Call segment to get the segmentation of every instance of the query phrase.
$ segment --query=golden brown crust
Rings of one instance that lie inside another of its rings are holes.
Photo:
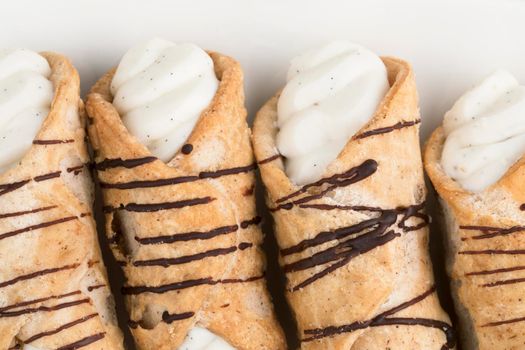
[[[85,349],[123,349],[121,333],[116,324],[112,299],[102,258],[99,249],[95,225],[92,215],[92,184],[88,168],[89,161],[85,141],[83,104],[79,97],[79,76],[69,60],[55,53],[41,53],[49,62],[52,72],[51,80],[55,88],[55,95],[49,114],[45,120],[31,148],[17,166],[0,175],[0,285],[0,349],[7,349],[26,342],[41,349],[56,349],[82,343]]]
[[[522,187],[525,180],[524,158],[514,164],[499,181],[482,192],[476,194],[465,190],[445,173],[440,162],[445,138],[441,127],[433,132],[425,148],[425,168],[440,198],[444,210],[447,241],[447,267],[451,280],[452,289],[457,310],[461,323],[462,341],[466,349],[522,349],[525,341],[525,313],[521,307],[525,288],[525,238],[523,234],[525,214],[519,207],[525,202],[525,192]]]
[[[392,58],[384,58],[391,87],[372,119],[347,144],[336,160],[329,165],[321,182],[314,186],[299,187],[292,183],[286,174],[275,144],[278,93],[259,112],[255,120],[253,142],[263,181],[267,190],[267,202],[274,215],[276,236],[281,250],[280,259],[288,281],[287,297],[297,320],[302,349],[440,349],[445,345],[449,348],[455,346],[447,315],[441,309],[435,293],[430,259],[427,252],[428,236],[424,211],[425,190],[419,146],[418,131],[419,118],[416,88],[411,68],[406,62]]]
[[[285,349],[284,337],[275,317],[264,277],[264,257],[260,248],[262,234],[258,225],[253,194],[255,168],[250,142],[250,133],[246,123],[241,69],[238,63],[230,58],[217,53],[210,53],[220,82],[219,88],[211,104],[203,113],[187,141],[193,148],[190,154],[179,153],[167,164],[157,159],[127,131],[111,102],[109,86],[114,70],[107,73],[93,88],[88,97],[87,109],[91,119],[90,136],[96,151],[96,160],[106,207],[107,232],[114,255],[122,263],[127,280],[124,290],[135,341],[141,349],[175,349],[181,344],[191,327],[198,324],[221,336],[238,349]]]

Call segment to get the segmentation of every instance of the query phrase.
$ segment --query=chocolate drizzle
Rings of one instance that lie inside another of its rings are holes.
[[[355,136],[354,135],[354,139],[361,139],[377,135],[389,133],[396,130],[402,129],[408,127],[414,126],[420,123],[422,121],[419,119],[417,119],[413,121],[401,121],[391,126],[384,127],[370,130],[366,131]]]
[[[73,343],[59,347],[55,350],[74,350],[79,349],[83,347],[85,347],[102,339],[106,336],[104,332],[100,332],[100,333],[95,334],[81,339]]]
[[[44,337],[56,334],[60,332],[69,328],[71,328],[79,324],[86,322],[91,319],[96,317],[99,315],[96,313],[92,313],[68,323],[62,325],[52,330],[47,331],[36,334],[23,341],[23,343],[24,343],[28,344],[37,340]]]
[[[332,246],[301,259],[283,265],[284,273],[292,273],[314,268],[323,265],[330,264],[298,284],[290,288],[291,293],[297,291],[325,276],[348,264],[356,257],[388,243],[402,234],[393,230],[393,225],[398,222],[397,227],[404,232],[418,230],[428,224],[428,217],[423,213],[424,203],[404,208],[378,210],[379,216],[362,221],[356,224],[318,233],[313,238],[307,239],[287,248],[281,249],[280,254],[284,257],[303,252],[307,249],[319,247],[329,242],[336,242]],[[406,222],[411,218],[417,218],[421,221],[413,226],[407,226]],[[377,208],[372,208],[375,213]],[[352,235],[360,235],[350,238]]]
[[[257,163],[260,165],[266,164],[271,162],[281,157],[281,155],[280,154],[276,154],[272,156],[271,156],[260,161]]]
[[[51,206],[47,206],[33,209],[7,213],[0,214],[0,219],[2,219],[12,217],[16,217],[40,212],[45,211],[51,210],[56,208],[59,206],[53,205]]]
[[[193,145],[191,144],[186,144],[182,146],[181,151],[182,154],[186,155],[190,154],[193,150]]]
[[[178,184],[192,182],[204,179],[213,179],[225,176],[239,174],[249,172],[254,170],[257,168],[256,164],[250,164],[252,165],[231,168],[214,171],[210,171],[202,172],[197,175],[183,176],[152,180],[141,180],[125,182],[113,183],[101,182],[100,184],[101,188],[108,189],[115,189],[126,190],[140,188],[148,188],[165,186],[176,185]]]
[[[11,183],[4,184],[0,184],[0,196],[1,196],[16,190],[24,186],[32,181],[40,182],[52,179],[59,178],[61,174],[60,170],[36,176],[32,178],[18,181]]]
[[[209,197],[204,197],[200,198],[195,198],[171,202],[151,203],[130,203],[125,205],[121,205],[117,208],[109,206],[106,206],[103,208],[104,212],[109,213],[118,210],[123,210],[131,212],[153,212],[165,210],[176,209],[180,209],[185,207],[198,205],[207,204],[215,200],[215,198]]]
[[[524,270],[525,270],[525,266],[516,266],[512,267],[498,269],[490,270],[485,270],[470,272],[465,274],[465,276],[475,276],[488,275],[502,273]]]
[[[515,284],[519,283],[523,283],[525,282],[525,278],[515,278],[517,279],[513,279],[501,280],[493,282],[482,284],[481,287],[495,287],[505,285]]]
[[[486,226],[475,226],[465,225],[460,227],[460,229],[467,230],[473,230],[482,232],[482,234],[470,237],[462,237],[461,239],[464,241],[469,239],[473,239],[477,240],[482,239],[488,239],[493,238],[499,236],[503,236],[517,232],[525,231],[525,226],[514,226],[507,228],[496,227]]]
[[[279,206],[269,209],[272,211],[276,211],[281,209],[290,210],[293,206],[308,203],[308,202],[322,198],[325,194],[339,187],[345,187],[358,182],[367,178],[376,172],[378,165],[376,161],[371,159],[368,159],[358,166],[352,168],[345,172],[321,179],[313,183],[303,186],[298,190],[275,201]],[[319,188],[318,192],[314,194],[303,196],[297,199],[293,200],[292,199],[300,196],[310,191],[315,188]]]
[[[207,231],[195,231],[175,234],[141,238],[136,236],[135,240],[141,244],[147,245],[152,244],[166,244],[183,241],[202,240],[212,239],[217,236],[236,232],[240,228],[245,229],[252,225],[260,224],[261,218],[257,216],[251,219],[242,221],[239,225],[231,225],[218,227]]]
[[[16,190],[22,187],[31,181],[32,180],[21,180],[23,181],[19,181],[7,184],[1,184],[0,187],[0,196]]]
[[[162,313],[162,318],[163,322],[170,324],[175,321],[177,321],[187,319],[192,317],[196,314],[193,312],[187,312],[176,314],[171,314],[166,311]]]
[[[501,321],[497,321],[484,324],[482,327],[494,327],[502,325],[510,324],[514,323],[523,322],[525,321],[525,317],[520,317],[518,318],[510,319]]]
[[[173,291],[175,291],[203,285],[214,285],[221,284],[240,283],[244,283],[256,281],[264,278],[264,274],[260,276],[255,276],[244,279],[227,279],[215,280],[211,277],[187,280],[156,286],[127,286],[122,288],[122,293],[125,295],[136,295],[146,293],[150,293],[161,294]]]
[[[216,257],[233,253],[239,250],[243,250],[248,248],[252,246],[252,243],[240,243],[239,246],[233,246],[225,248],[221,248],[213,249],[198,253],[179,257],[175,258],[162,258],[147,260],[140,260],[133,262],[133,265],[137,267],[146,266],[155,266],[170,267],[168,266],[183,264],[204,259],[210,257]]]
[[[49,145],[66,144],[75,142],[75,140],[73,139],[65,139],[63,140],[57,139],[53,140],[34,140],[33,143],[35,145]]]
[[[454,331],[450,325],[443,321],[421,318],[395,317],[391,316],[416,304],[423,300],[435,292],[434,286],[422,294],[389,310],[386,311],[368,320],[358,321],[349,324],[338,326],[331,326],[324,328],[308,329],[303,332],[307,336],[300,341],[304,342],[308,342],[340,334],[353,332],[357,330],[375,327],[393,325],[421,326],[431,328],[439,329],[445,334],[446,342],[441,349],[451,349],[455,347],[456,343],[456,339]]]
[[[66,265],[61,267],[45,269],[34,272],[16,277],[10,280],[5,281],[0,283],[0,289],[17,283],[23,281],[29,280],[38,277],[63,271],[68,270],[74,269],[80,265],[78,264],[72,264]]]
[[[486,250],[470,250],[462,251],[458,252],[458,254],[465,255],[520,255],[525,254],[525,250],[506,250],[492,249],[488,249]]]
[[[17,317],[21,315],[36,313],[41,312],[51,312],[71,307],[83,304],[88,304],[92,301],[88,298],[85,299],[82,299],[74,301],[66,302],[54,305],[55,306],[38,306],[40,307],[22,309],[14,311],[10,311],[0,312],[0,318],[5,317]]]
[[[60,295],[56,295],[40,298],[27,301],[19,302],[14,304],[1,307],[0,308],[0,314],[5,311],[7,311],[13,309],[35,304],[46,301],[53,300],[62,299],[71,296],[80,294],[82,293],[78,290],[76,291],[75,291]]]
[[[106,171],[107,169],[111,169],[121,167],[127,168],[128,169],[136,167],[153,162],[158,158],[151,156],[147,157],[138,158],[122,160],[122,158],[110,159],[105,159],[100,162],[95,164],[95,168],[100,171]]]
[[[65,217],[29,226],[0,234],[0,240],[2,240],[19,234],[31,231],[48,227],[56,225],[70,221],[79,219],[76,217],[78,216],[68,216],[70,217]]]

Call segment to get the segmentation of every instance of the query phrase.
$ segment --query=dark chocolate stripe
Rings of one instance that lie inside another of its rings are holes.
[[[211,239],[217,236],[235,232],[239,229],[239,225],[229,225],[215,228],[208,231],[194,231],[175,234],[141,238],[136,236],[135,240],[141,244],[147,245],[150,244],[166,244],[183,241],[200,240],[204,240]],[[261,221],[261,217],[257,216],[251,219],[245,220],[240,223],[240,228],[245,229],[252,225],[258,225]],[[113,239],[109,241],[115,241]]]
[[[339,187],[345,187],[358,182],[367,178],[376,172],[378,164],[375,160],[369,159],[361,164],[348,170],[348,171],[325,178],[319,180],[313,183],[304,186],[292,193],[276,200],[277,206],[269,210],[273,211],[280,210],[280,209],[289,210],[295,205],[299,205],[307,203],[314,200],[322,198],[325,194]],[[311,188],[322,186],[326,184],[330,185],[316,194],[305,196],[295,200],[290,200],[305,193]]]
[[[59,333],[64,330],[71,328],[75,326],[83,323],[99,315],[96,313],[92,313],[94,314],[87,315],[78,319],[60,326],[52,330],[47,331],[36,334],[27,339],[23,341],[23,343],[28,344],[44,337],[50,336]]]
[[[162,315],[162,321],[168,324],[170,324],[176,321],[187,319],[192,317],[196,314],[193,312],[185,312],[177,314],[170,314],[169,312],[165,311],[164,311]],[[141,324],[142,321],[138,321],[130,320],[128,322],[128,326],[133,329],[135,329],[142,325]]]
[[[293,246],[287,247],[280,250],[281,255],[285,256],[301,252],[308,248],[314,247],[333,240],[337,240],[373,227],[378,226],[384,227],[385,229],[396,222],[398,216],[392,211],[384,211],[380,217],[366,220],[350,226],[340,228],[330,231],[324,231],[315,235],[315,237],[310,239],[306,239]]]
[[[76,140],[72,139],[66,139],[62,140],[56,139],[54,140],[34,140],[33,143],[35,145],[52,145],[63,144],[72,143]]]
[[[151,180],[142,180],[125,182],[115,183],[111,183],[101,182],[100,184],[101,188],[110,189],[119,189],[124,190],[140,188],[147,188],[167,186],[197,181],[202,179],[217,178],[224,176],[233,175],[252,171],[256,169],[256,163],[251,165],[207,172],[202,172],[197,175],[191,176],[183,176],[170,178]]]
[[[18,229],[8,232],[0,234],[0,240],[17,235],[23,233],[44,228],[45,228],[78,219],[77,216],[69,216],[71,217],[66,217],[54,220],[33,225]]]
[[[101,332],[84,338],[70,344],[62,346],[56,349],[57,350],[74,350],[79,349],[85,347],[102,339],[105,337],[105,333]]]
[[[180,290],[203,285],[229,284],[232,283],[240,283],[256,281],[264,278],[263,274],[262,276],[258,276],[250,277],[246,279],[230,279],[214,280],[210,277],[197,279],[188,280],[177,282],[156,286],[127,286],[122,288],[122,293],[125,295],[136,295],[144,293],[150,293],[161,294],[172,291]]]
[[[383,209],[378,207],[360,206],[333,205],[327,204],[302,204],[298,206],[303,209],[307,209],[328,210],[326,211],[333,210],[343,210],[364,211],[379,212],[383,211]]]
[[[46,174],[37,176],[33,178],[34,181],[39,182],[40,182],[56,178],[60,177],[61,173],[61,171],[57,171]]]
[[[487,239],[499,236],[502,236],[517,232],[524,231],[525,227],[523,226],[515,226],[507,228],[494,227],[486,226],[460,226],[460,229],[467,230],[474,230],[482,232],[483,234],[470,237],[463,237],[462,240],[473,239]]]
[[[376,135],[384,134],[397,130],[408,127],[414,126],[420,123],[422,121],[419,119],[412,121],[402,121],[395,124],[391,126],[384,127],[366,131],[362,133],[355,136],[354,135],[354,139],[361,139]]]
[[[423,211],[426,204],[422,203],[404,208],[378,210],[379,216],[359,222],[353,225],[339,228],[333,230],[320,232],[313,237],[302,241],[297,244],[281,250],[280,254],[284,257],[302,252],[309,248],[318,247],[328,242],[335,241],[336,244],[298,260],[284,264],[283,269],[285,273],[292,273],[309,269],[323,265],[330,264],[296,285],[288,288],[292,292],[297,291],[325,276],[350,263],[352,259],[388,243],[402,234],[388,229],[398,222],[397,226],[404,233],[418,230],[429,223],[429,219]],[[411,227],[406,224],[410,218],[418,218],[420,222]],[[362,234],[352,238],[348,237],[356,234]],[[364,206],[365,211],[371,209]],[[397,221],[401,214],[401,220]]]
[[[0,187],[0,196],[16,190],[22,187],[31,181],[32,180],[23,180],[17,182],[6,184],[1,184]]]
[[[420,295],[378,315],[371,319],[362,321],[357,321],[350,324],[338,326],[331,326],[324,328],[308,329],[303,332],[307,336],[300,341],[304,342],[308,342],[344,333],[350,333],[354,331],[371,327],[375,327],[391,325],[422,326],[439,329],[443,332],[446,338],[446,342],[441,349],[450,349],[454,347],[456,343],[456,339],[455,334],[452,328],[448,323],[438,320],[419,318],[408,318],[388,317],[394,314],[420,302],[435,292],[435,287],[432,288]]]
[[[525,254],[525,250],[496,250],[491,249],[487,250],[470,250],[462,251],[458,252],[458,254],[467,255],[518,255]]]
[[[465,276],[471,276],[488,275],[501,273],[510,272],[514,271],[525,270],[525,266],[515,266],[513,267],[505,268],[490,270],[485,270],[470,272],[465,274]]]
[[[136,167],[153,162],[158,158],[151,156],[147,156],[147,157],[128,159],[123,160],[122,158],[110,159],[105,159],[100,162],[95,164],[95,168],[100,171],[104,171],[108,169],[123,167],[128,169]]]
[[[79,166],[69,167],[65,170],[69,173],[74,173],[74,175],[77,175],[83,171],[85,165],[77,165]]]
[[[60,295],[56,295],[45,297],[17,303],[1,307],[0,308],[0,313],[12,309],[30,305],[35,304],[46,301],[60,299],[75,295],[81,294],[81,291],[78,290],[76,291]]]
[[[153,212],[165,210],[175,209],[179,209],[190,206],[194,206],[198,205],[207,204],[215,200],[215,198],[209,197],[203,197],[201,198],[195,198],[171,202],[151,203],[131,203],[121,206],[117,208],[109,206],[103,208],[106,213],[111,212],[117,210],[123,210],[131,212]]]
[[[24,215],[36,213],[53,209],[57,208],[59,206],[53,205],[52,206],[48,206],[37,208],[30,210],[21,211],[6,213],[0,214],[0,219],[2,219],[12,217],[22,216]]]
[[[352,249],[344,255],[340,255],[336,252],[332,251],[328,252],[329,256],[327,257],[322,257],[323,260],[332,261],[338,258],[341,260],[331,265],[319,272],[306,279],[302,282],[288,289],[292,292],[295,292],[311,284],[325,276],[348,264],[352,259],[361,254],[365,253],[388,243],[400,235],[392,231],[390,231],[383,235],[384,236],[377,237],[365,243],[365,246]],[[337,255],[333,258],[334,253]]]
[[[87,290],[90,292],[97,289],[103,288],[107,285],[103,284],[99,284],[97,285],[89,286],[88,285]]]
[[[157,266],[168,267],[174,265],[178,265],[201,260],[210,257],[214,257],[226,255],[233,253],[239,249],[241,249],[241,245],[238,246],[233,246],[225,248],[221,248],[213,249],[198,253],[179,257],[175,258],[162,258],[146,260],[138,260],[132,263],[137,267],[153,266]],[[242,247],[246,247],[244,244]]]
[[[258,225],[261,223],[262,219],[261,217],[257,216],[254,217],[254,218],[247,220],[245,220],[240,223],[240,227],[243,229],[245,229],[252,225]]]
[[[202,240],[210,239],[220,235],[232,233],[238,230],[238,225],[232,225],[230,226],[224,226],[213,229],[209,231],[196,231],[176,234],[142,238],[136,237],[135,238],[138,242],[145,245],[152,244],[164,244],[177,242],[181,241]]]
[[[16,317],[22,315],[35,313],[42,312],[51,312],[71,307],[87,303],[91,303],[91,299],[87,298],[86,299],[82,299],[70,302],[66,302],[52,306],[41,306],[34,308],[30,308],[13,311],[0,312],[0,318],[5,317]]]
[[[177,321],[187,319],[192,317],[196,314],[193,312],[187,312],[176,314],[171,314],[166,311],[164,311],[162,315],[162,319],[165,323],[170,324],[175,321]]]
[[[40,182],[60,177],[61,173],[61,171],[56,171],[36,176],[30,179],[23,180],[12,183],[4,184],[0,184],[0,196],[16,190],[24,186],[33,180],[33,181]]]
[[[525,317],[521,317],[512,319],[505,320],[492,322],[482,325],[482,327],[492,327],[509,324],[521,322],[523,322],[525,321]]]
[[[502,280],[484,284],[481,285],[481,287],[494,287],[506,285],[521,283],[523,283],[525,282],[525,278],[518,278],[514,279]]]
[[[281,156],[280,154],[276,154],[274,155],[269,157],[262,160],[258,162],[259,165],[263,165],[264,164],[269,163],[277,159]]]
[[[66,265],[61,267],[45,269],[19,276],[10,280],[5,281],[0,283],[0,288],[4,288],[4,287],[12,285],[22,281],[29,280],[34,278],[67,270],[73,269],[79,266],[79,264],[72,264]]]

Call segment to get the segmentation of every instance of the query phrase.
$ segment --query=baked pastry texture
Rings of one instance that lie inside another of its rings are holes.
[[[55,53],[42,53],[49,63],[52,71],[51,80],[55,89],[55,95],[50,111],[30,149],[18,164],[0,175],[0,349],[21,349],[27,344],[36,349],[123,349],[121,332],[117,327],[113,301],[98,243],[95,224],[92,216],[93,188],[88,168],[89,160],[85,140],[83,104],[79,97],[79,76],[69,60]]]
[[[131,330],[139,349],[176,349],[184,340],[191,328],[197,325],[208,329],[239,349],[285,349],[285,342],[282,331],[276,320],[264,276],[265,259],[261,250],[262,234],[258,226],[260,219],[256,214],[254,195],[254,172],[256,168],[250,144],[250,132],[247,126],[241,69],[238,63],[230,58],[217,53],[211,53],[220,86],[211,104],[202,114],[186,143],[168,164],[157,159],[127,131],[113,105],[109,88],[114,69],[102,77],[88,95],[87,108],[91,120],[90,135],[95,151],[96,166],[105,203],[106,230],[114,255],[123,268],[127,281],[123,289],[129,313]]]
[[[275,143],[278,94],[268,101],[257,114],[253,132],[253,142],[262,178],[267,190],[267,202],[275,221],[275,232],[280,249],[280,261],[287,278],[287,297],[297,321],[302,349],[450,349],[455,347],[454,334],[448,317],[441,308],[437,297],[428,252],[428,218],[424,211],[426,193],[420,155],[418,133],[419,116],[415,83],[411,67],[404,61],[393,58],[384,58],[391,87],[372,118],[346,145],[335,161],[330,164],[321,180],[299,187],[287,177]]]
[[[525,178],[525,167],[523,158],[513,165],[499,181],[480,192],[474,193],[464,189],[444,172],[441,163],[441,156],[445,138],[442,128],[440,127],[433,132],[425,148],[425,168],[438,194],[442,207],[447,246],[447,266],[457,313],[460,320],[460,336],[465,349],[522,349],[525,342],[525,312],[522,301],[525,290],[525,239],[523,235],[525,216],[525,193],[522,189]]]

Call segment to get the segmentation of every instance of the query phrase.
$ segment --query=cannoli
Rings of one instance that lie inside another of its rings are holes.
[[[123,349],[122,337],[116,323],[114,305],[98,243],[95,224],[92,216],[93,188],[88,168],[89,160],[85,140],[83,104],[79,97],[79,76],[68,59],[55,53],[37,53],[27,50],[17,49],[0,51],[0,310],[0,349]]]
[[[218,53],[207,53],[193,44],[176,44],[160,39],[154,39],[128,50],[116,70],[111,70],[96,83],[88,97],[87,108],[91,121],[89,132],[95,151],[96,167],[103,193],[107,235],[115,257],[122,267],[126,278],[123,290],[129,314],[129,325],[139,349],[285,349],[284,336],[276,320],[264,277],[265,260],[261,249],[262,237],[254,199],[254,163],[244,105],[242,71],[237,61]]]
[[[525,216],[524,212],[525,194],[523,187],[525,172],[523,156],[525,152],[525,90],[511,74],[505,71],[497,71],[462,96],[444,116],[443,125],[435,130],[427,143],[425,151],[425,164],[426,170],[438,194],[443,211],[444,227],[446,234],[447,269],[451,280],[451,287],[460,324],[460,337],[465,349],[522,349],[525,343],[525,311],[522,300],[525,290]]]
[[[275,221],[275,233],[280,250],[280,262],[287,279],[287,298],[296,319],[302,349],[450,349],[455,347],[454,333],[448,317],[439,304],[428,252],[428,218],[425,212],[425,190],[418,138],[419,117],[415,82],[410,64],[395,58],[380,58],[365,48],[342,41],[328,44],[298,57],[292,61],[286,86],[265,104],[256,116],[253,133],[255,154],[267,192],[267,203]]]

